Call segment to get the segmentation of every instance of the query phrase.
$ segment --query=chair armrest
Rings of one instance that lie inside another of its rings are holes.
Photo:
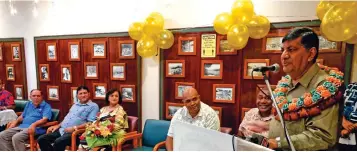
[[[155,145],[155,148],[154,146],[153,151],[158,151],[161,147],[165,147],[166,145],[165,146],[166,142],[167,141],[163,141]]]
[[[76,139],[77,135],[85,132],[85,129],[79,129],[75,131],[74,131],[71,136],[71,149],[72,151],[76,151],[77,149],[76,143]]]
[[[121,143],[118,143],[117,148],[116,150],[119,151],[123,150],[122,149],[122,147],[121,147],[124,142],[132,140],[134,141],[134,149],[135,148],[137,147],[137,144],[135,144],[136,143],[135,141],[139,140],[140,141],[139,144],[140,148],[142,145],[141,141],[142,135],[142,133],[136,133],[138,134],[133,134],[125,135],[123,141],[122,139]]]
[[[29,140],[30,150],[32,151],[36,151],[36,144],[37,144],[35,140],[35,134],[36,133],[32,132],[30,133],[29,134]]]
[[[133,135],[137,134],[137,131],[131,131],[133,132],[129,132],[124,135],[126,136]]]

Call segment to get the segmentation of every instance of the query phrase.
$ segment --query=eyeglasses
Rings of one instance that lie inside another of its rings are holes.
[[[193,101],[194,102],[198,100],[199,99],[199,95],[190,99],[186,99],[182,100],[184,104],[185,103],[189,103]]]

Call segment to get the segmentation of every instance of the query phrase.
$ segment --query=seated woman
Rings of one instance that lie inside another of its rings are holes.
[[[239,127],[238,134],[238,136],[247,138],[251,138],[251,137],[253,133],[261,135],[265,137],[269,136],[268,135],[269,129],[269,123],[272,118],[273,118],[272,111],[272,101],[269,95],[266,94],[268,94],[268,90],[263,90],[264,92],[260,91],[257,95],[256,103],[257,107],[258,108],[253,108],[246,112],[245,116],[241,123]]]
[[[116,89],[112,89],[106,93],[105,101],[110,106],[103,107],[98,114],[97,120],[90,124],[86,127],[86,131],[82,134],[81,138],[82,140],[79,149],[81,151],[100,146],[107,146],[106,150],[113,145],[117,145],[124,137],[125,129],[128,128],[128,124],[127,115],[122,106],[121,107],[122,100],[120,92]],[[84,144],[88,144],[89,148],[85,148],[88,147]],[[83,142],[84,136],[85,138],[85,142]]]

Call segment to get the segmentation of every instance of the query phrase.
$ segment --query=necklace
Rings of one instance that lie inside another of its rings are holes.
[[[284,114],[284,119],[291,120],[298,120],[296,119],[312,116],[319,114],[322,110],[327,108],[326,104],[330,105],[332,104],[329,99],[337,94],[338,88],[342,85],[343,81],[343,73],[336,68],[332,68],[319,64],[319,67],[330,75],[325,78],[325,82],[309,92],[304,93],[303,95],[297,98],[287,99],[286,95],[287,95],[290,86],[292,82],[291,76],[287,75],[285,76],[278,82],[277,87],[274,91],[274,95],[278,105],[279,109],[281,109]],[[276,114],[275,108],[273,109],[274,116]],[[330,101],[325,103],[324,101]]]

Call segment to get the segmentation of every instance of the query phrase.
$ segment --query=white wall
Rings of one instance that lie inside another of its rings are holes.
[[[234,0],[55,0],[51,1],[41,1],[37,4],[38,16],[33,18],[32,11],[34,4],[32,1],[15,1],[14,6],[18,12],[15,16],[11,16],[8,5],[8,1],[0,1],[0,38],[25,37],[25,42],[27,77],[29,90],[37,87],[33,37],[37,36],[60,35],[91,33],[98,33],[127,31],[129,25],[135,21],[142,21],[150,12],[155,11],[161,12],[165,16],[166,28],[181,28],[194,27],[211,26],[213,20],[218,13],[229,11]],[[261,14],[267,16],[271,22],[277,22],[307,20],[311,20],[316,19],[315,15],[315,11],[318,1],[299,1],[254,0],[255,10],[257,14]],[[159,119],[159,62],[158,58],[149,58],[143,60],[142,99],[142,107],[143,123],[147,118],[155,119]]]

